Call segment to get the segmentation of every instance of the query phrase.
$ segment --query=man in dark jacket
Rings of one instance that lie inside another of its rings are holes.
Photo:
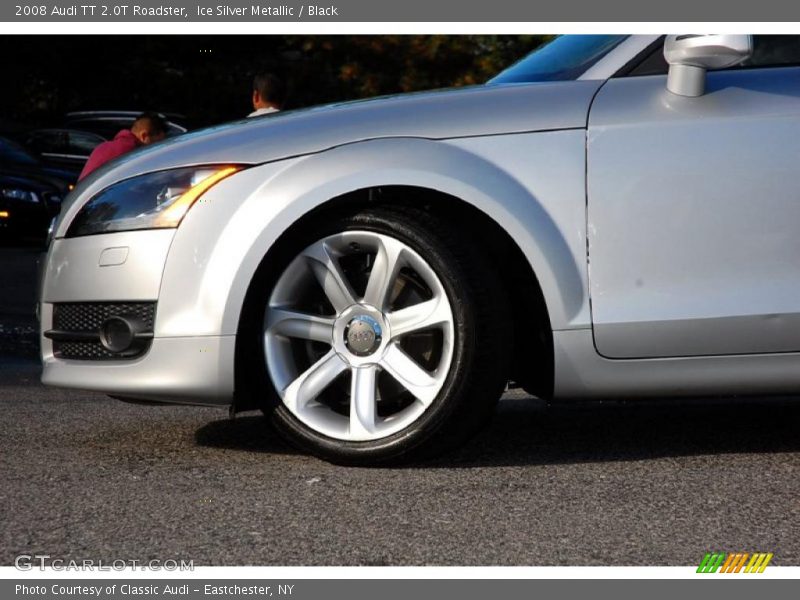
[[[133,123],[130,129],[124,129],[117,133],[113,140],[107,141],[100,144],[92,151],[78,179],[80,180],[107,162],[124,154],[138,147],[162,140],[166,137],[166,124],[163,118],[155,113],[142,113]]]

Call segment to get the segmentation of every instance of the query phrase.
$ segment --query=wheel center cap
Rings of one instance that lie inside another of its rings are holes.
[[[382,330],[381,326],[377,320],[367,315],[358,315],[349,321],[344,331],[344,341],[346,346],[351,353],[357,356],[367,356],[375,352],[381,344],[382,336]]]

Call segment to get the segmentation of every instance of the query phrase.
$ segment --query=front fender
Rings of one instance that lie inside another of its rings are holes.
[[[554,330],[588,325],[585,272],[580,253],[585,253],[583,179],[584,131],[566,131],[475,139],[474,150],[466,139],[446,142],[412,138],[381,139],[345,145],[324,152],[253,167],[223,181],[208,192],[188,214],[175,235],[162,279],[155,333],[158,337],[197,335],[235,335],[246,291],[260,262],[280,236],[308,212],[341,195],[361,189],[389,185],[422,187],[448,194],[469,203],[493,218],[518,244],[539,279]],[[504,150],[486,146],[486,140],[502,138],[516,160],[520,173],[501,169],[491,158]],[[543,180],[541,188],[549,197],[537,197],[536,176]],[[565,228],[579,239],[563,235]],[[520,164],[520,154],[527,158]]]

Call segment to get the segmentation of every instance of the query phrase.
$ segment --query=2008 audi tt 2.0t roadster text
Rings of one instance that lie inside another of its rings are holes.
[[[99,390],[121,398],[229,406],[236,411],[262,408],[280,433],[301,448],[338,463],[371,464],[422,457],[459,444],[485,424],[509,380],[541,398],[625,397],[793,393],[800,389],[800,183],[800,41],[797,37],[730,35],[624,36],[559,36],[483,86],[370,100],[279,114],[191,133],[134,153],[86,178],[70,196],[52,234],[40,305],[45,384]]]

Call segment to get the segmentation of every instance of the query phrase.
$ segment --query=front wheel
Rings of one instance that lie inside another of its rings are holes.
[[[314,454],[339,463],[366,464],[413,459],[457,445],[487,422],[506,381],[505,365],[510,333],[500,284],[485,259],[470,242],[459,240],[452,230],[431,215],[414,209],[368,209],[304,228],[304,235],[284,248],[276,264],[267,265],[273,275],[266,277],[260,337],[267,379],[278,400],[269,412],[273,424],[290,442]]]

